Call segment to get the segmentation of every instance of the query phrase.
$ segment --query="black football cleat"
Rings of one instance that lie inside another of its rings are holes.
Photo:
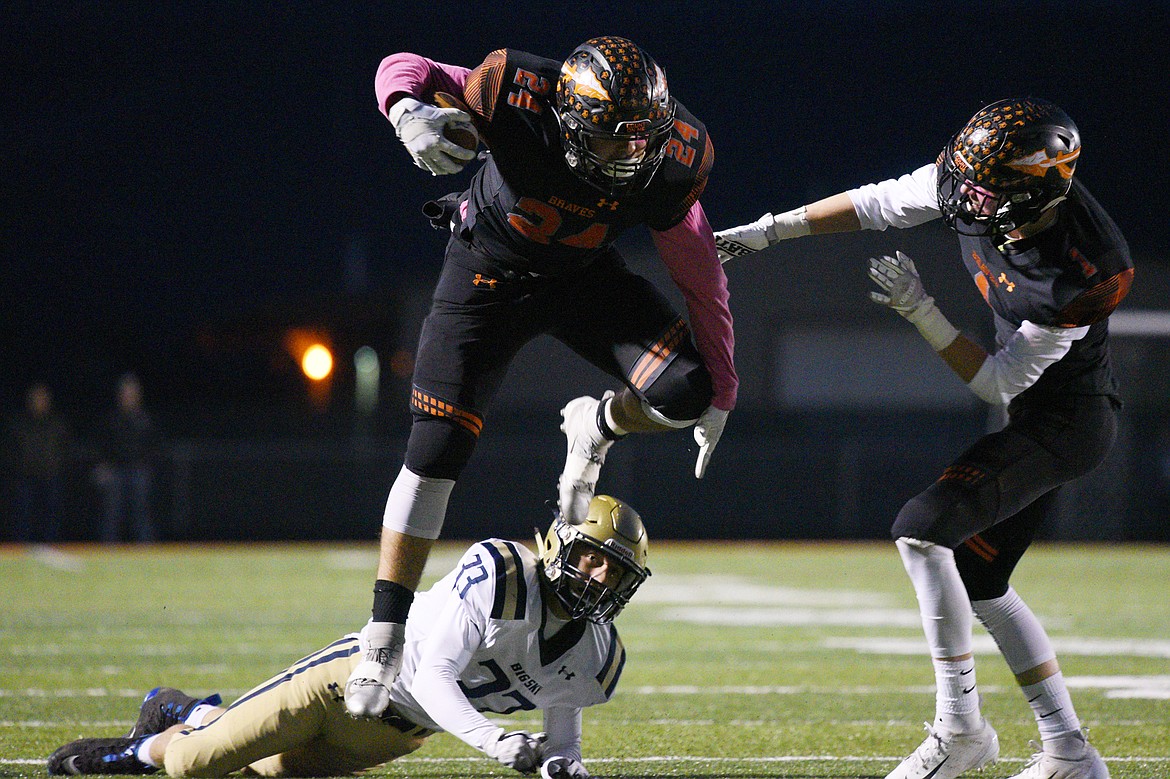
[[[151,774],[160,770],[142,762],[137,756],[137,749],[142,740],[127,738],[86,738],[71,742],[56,750],[46,761],[49,775],[84,775],[97,774],[142,775]]]
[[[157,734],[176,724],[182,723],[195,707],[201,704],[220,705],[222,701],[219,695],[215,694],[202,699],[192,697],[175,688],[157,687],[147,693],[142,704],[139,717],[135,725],[128,734],[129,738]]]

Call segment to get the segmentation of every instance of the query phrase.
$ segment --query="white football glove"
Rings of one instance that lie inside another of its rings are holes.
[[[475,158],[476,152],[457,145],[444,136],[444,128],[449,125],[471,124],[471,117],[464,111],[453,108],[439,108],[408,97],[402,97],[388,110],[387,115],[394,126],[398,136],[412,157],[416,165],[436,176],[457,173],[471,160]]]
[[[482,750],[489,756],[506,766],[525,774],[535,773],[540,765],[540,747],[547,737],[545,733],[532,734],[525,731],[504,732],[501,728],[497,739],[488,743]]]
[[[742,256],[759,251],[768,247],[772,243],[767,236],[767,228],[771,225],[773,214],[766,213],[756,221],[714,233],[717,252],[720,262],[724,263],[734,257]]]
[[[762,250],[783,240],[810,234],[810,229],[806,216],[805,208],[803,207],[777,215],[768,212],[753,222],[714,233],[718,257],[722,264],[732,258],[746,255]]]
[[[709,405],[694,426],[694,438],[699,447],[699,451],[695,469],[695,477],[699,479],[703,478],[710,458],[723,432],[729,412]]]
[[[897,251],[895,257],[885,256],[869,259],[869,276],[884,292],[870,291],[870,298],[876,303],[890,307],[908,319],[928,302],[933,303],[933,299],[926,293],[913,261],[901,251]]]
[[[887,256],[869,259],[869,277],[884,291],[868,293],[874,302],[892,308],[913,324],[936,351],[940,351],[952,343],[959,333],[935,306],[934,299],[926,293],[913,260],[898,250],[895,257]]]
[[[581,762],[571,758],[558,756],[549,758],[541,765],[540,774],[542,779],[590,779],[588,772]]]

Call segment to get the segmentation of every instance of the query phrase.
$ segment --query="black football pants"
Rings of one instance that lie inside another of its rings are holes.
[[[984,436],[955,460],[944,472],[941,478],[903,507],[892,528],[892,538],[911,537],[954,549],[957,566],[972,600],[988,600],[1005,594],[1011,573],[1034,538],[1053,500],[1055,488],[1091,471],[1104,460],[1116,437],[1116,410],[1114,401],[1107,396],[1062,396],[1041,401],[1017,399],[1009,407],[1009,422],[1003,430]]]
[[[420,337],[414,373],[411,406],[414,416],[405,465],[418,475],[455,480],[470,457],[482,426],[484,414],[517,351],[540,334],[552,335],[601,370],[619,380],[667,418],[681,421],[698,418],[709,404],[712,393],[710,377],[690,337],[689,329],[669,300],[648,281],[630,271],[615,250],[608,251],[585,268],[564,276],[536,276],[516,272],[478,251],[459,235],[453,235]],[[555,386],[557,370],[554,364],[546,370],[550,385]]]

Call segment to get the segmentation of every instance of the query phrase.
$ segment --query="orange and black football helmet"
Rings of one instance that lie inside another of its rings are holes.
[[[959,233],[970,235],[1003,236],[1035,220],[1067,196],[1081,148],[1079,131],[1069,116],[1055,104],[1039,98],[1004,99],[988,105],[975,114],[947,145],[939,158],[938,201],[945,222]],[[980,209],[975,208],[967,192],[975,188],[995,198],[993,207]]]
[[[555,114],[559,124],[562,144],[567,164],[581,178],[608,194],[645,187],[662,162],[673,125],[675,106],[670,97],[664,72],[644,50],[625,38],[605,36],[589,40],[577,47],[563,64],[555,95]],[[636,142],[638,152],[628,158],[612,159],[597,154],[598,142],[613,144]]]

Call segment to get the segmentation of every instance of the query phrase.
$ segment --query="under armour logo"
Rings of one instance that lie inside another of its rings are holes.
[[[1001,272],[998,277],[997,280],[998,283],[1006,287],[1007,292],[1013,292],[1016,285],[1015,282],[1009,281],[1005,273]]]
[[[327,683],[327,689],[331,695],[333,701],[341,701],[345,699],[339,684],[335,682]]]
[[[494,290],[498,282],[496,279],[486,277],[479,273],[476,273],[472,283],[476,286],[485,285]]]
[[[562,675],[566,680],[570,680],[575,677],[575,673],[568,670],[567,666],[562,665],[558,671],[558,674]]]
[[[603,197],[598,200],[597,207],[602,208],[608,207],[611,211],[615,211],[619,205],[619,201],[610,201]]]

